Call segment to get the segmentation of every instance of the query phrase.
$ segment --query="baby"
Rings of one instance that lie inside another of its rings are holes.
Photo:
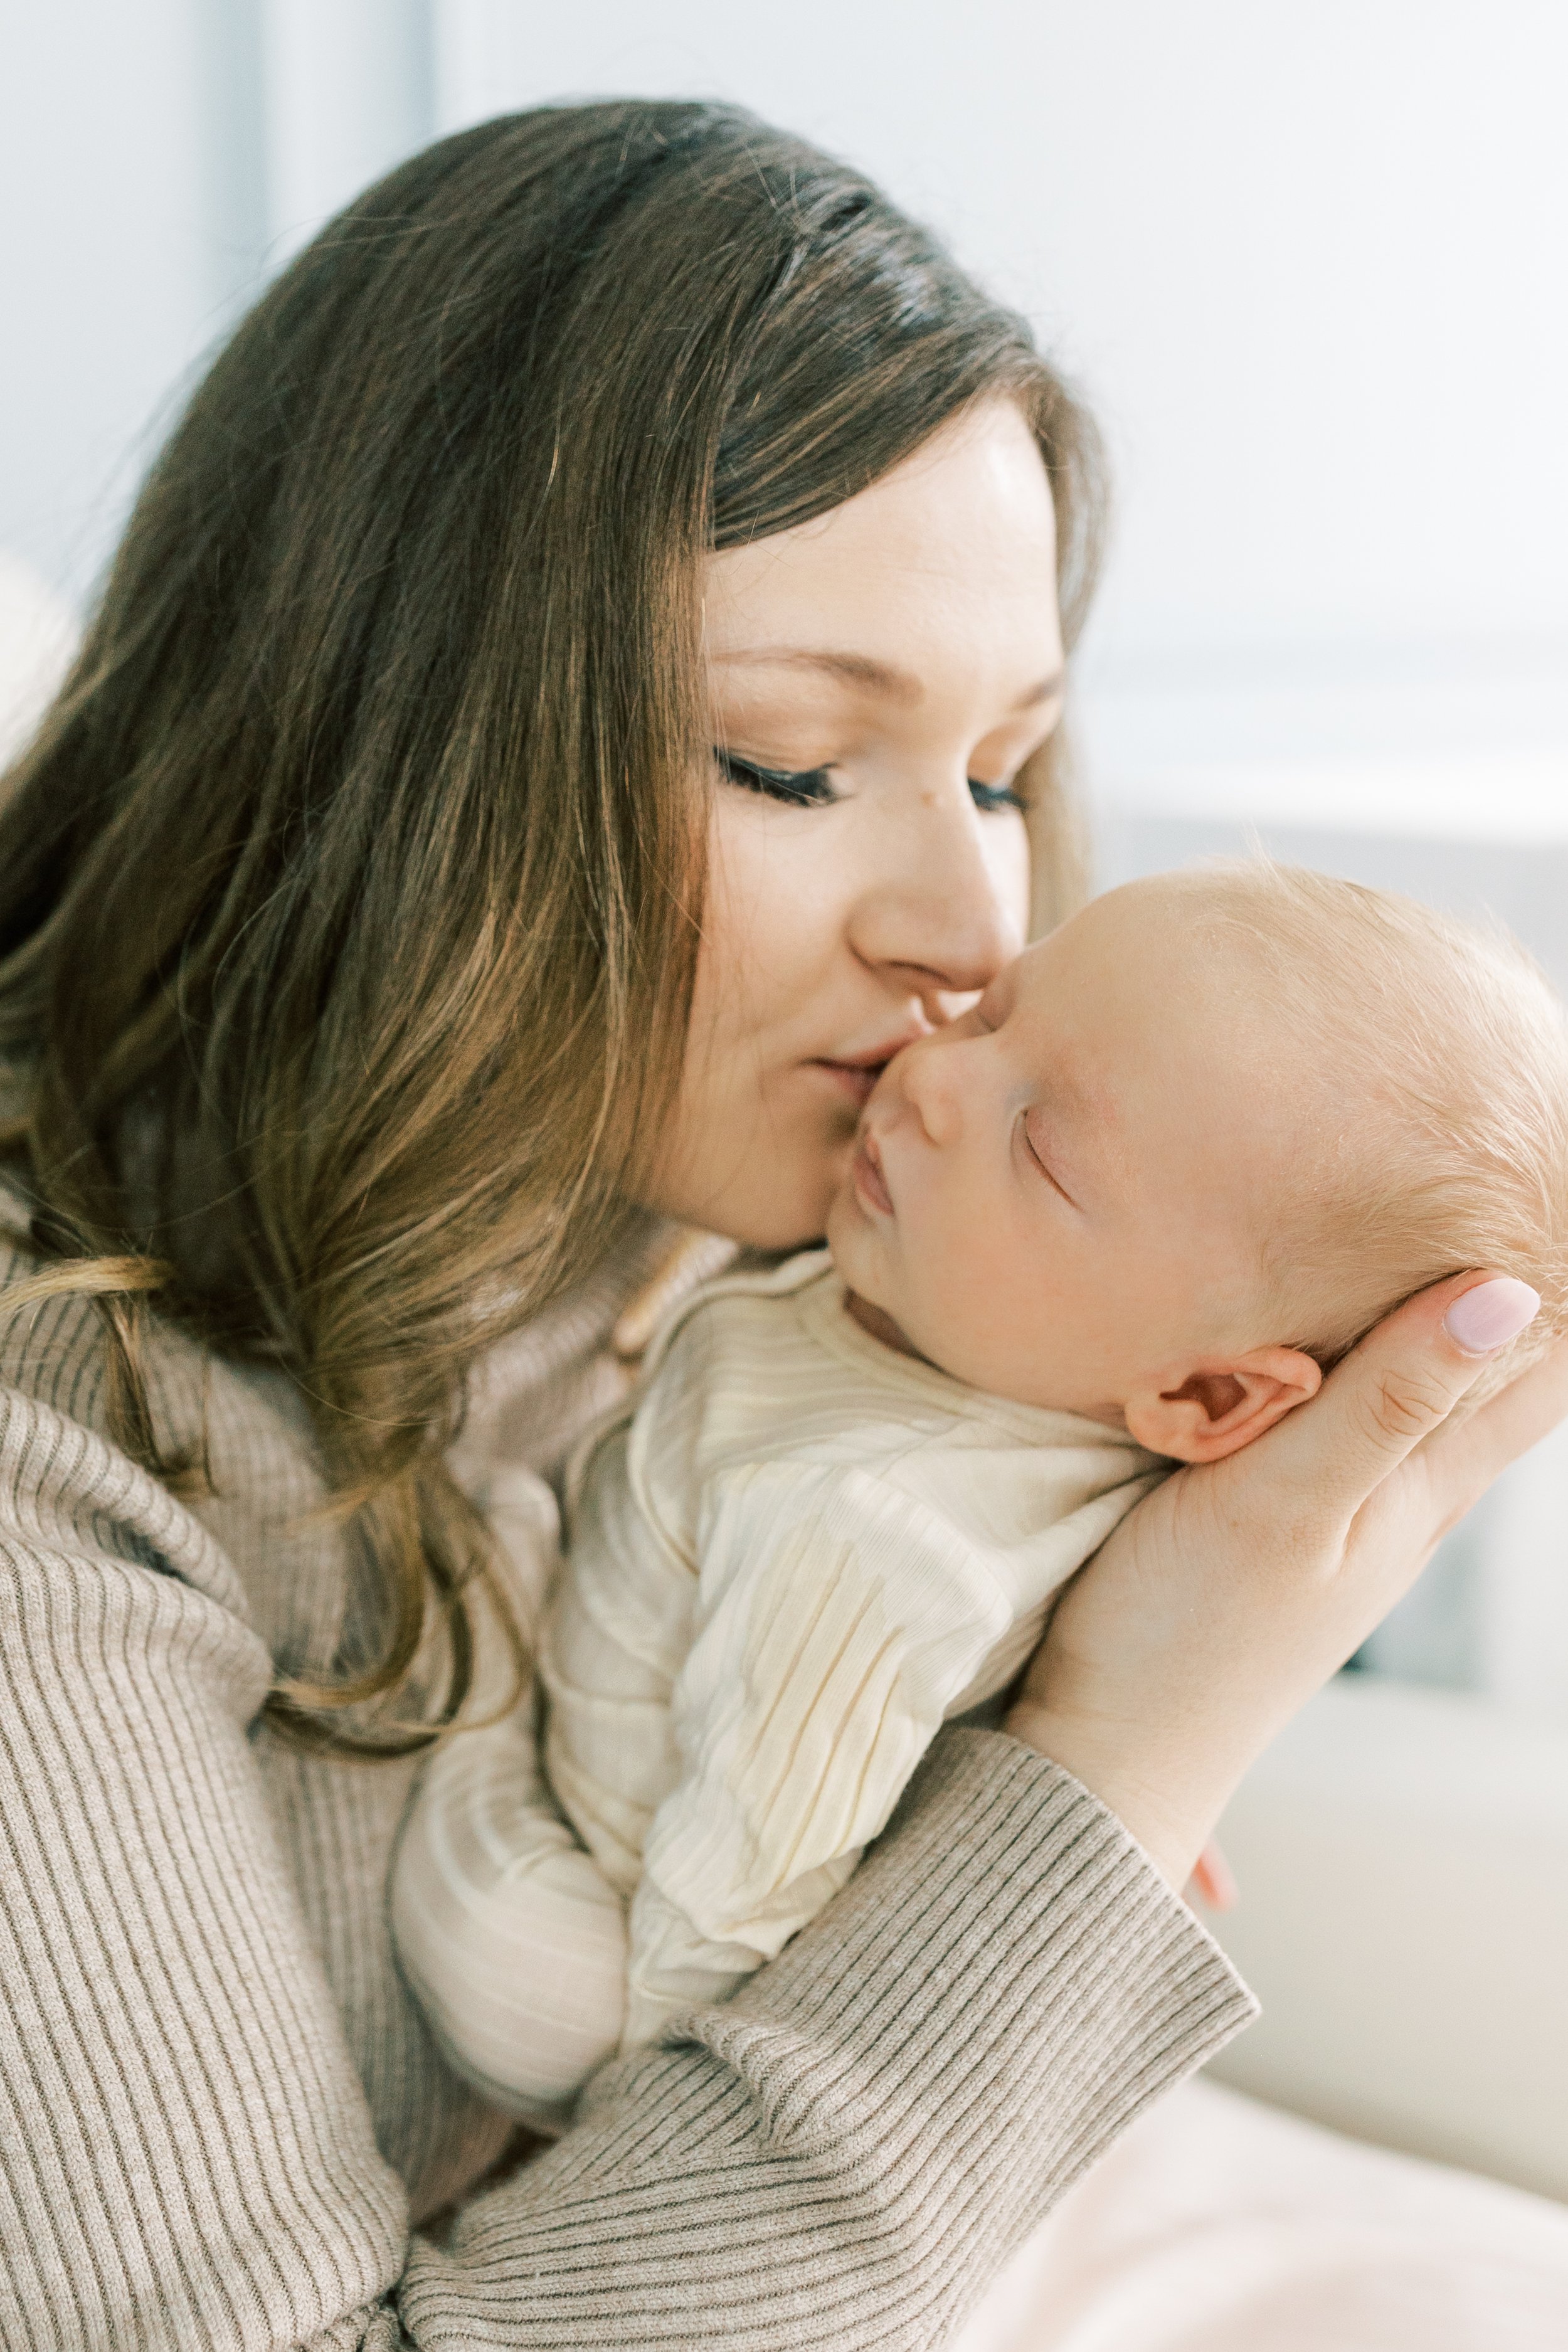
[[[557,2121],[595,2063],[652,2036],[679,2008],[722,1999],[810,1919],[854,1869],[941,1724],[1002,1694],[1037,1642],[1053,1595],[1173,1463],[1212,1463],[1248,1444],[1315,1392],[1327,1368],[1403,1297],[1450,1273],[1482,1266],[1531,1282],[1544,1306],[1520,1348],[1536,1349],[1568,1323],[1568,1041],[1559,1003],[1521,951],[1404,901],[1261,861],[1157,878],[1109,893],[1016,961],[959,1022],[900,1053],[874,1087],[822,1249],[704,1286],[661,1330],[633,1405],[592,1441],[569,1489],[570,1549],[542,1647],[547,1799],[513,1726],[504,1801],[479,1733],[454,1743],[408,1828],[393,1904],[405,1965],[451,2054],[492,2094],[539,2122]]]

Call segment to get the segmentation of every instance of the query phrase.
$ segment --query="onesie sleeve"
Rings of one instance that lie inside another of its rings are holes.
[[[623,2029],[627,1934],[623,1900],[577,1841],[552,1801],[539,1764],[532,1704],[447,1745],[431,1759],[404,1826],[388,1892],[399,1962],[447,2060],[482,2095],[537,2129],[552,2133],[563,2128],[584,2080],[617,2048]]]
[[[1011,1599],[976,1546],[929,1506],[862,1468],[795,1460],[746,1465],[712,1480],[699,1528],[700,1584],[693,1642],[670,1702],[681,1776],[656,1811],[645,1843],[643,1877],[632,1902],[626,2046],[636,2046],[688,2001],[722,1999],[813,1917],[851,1874],[866,1843],[879,1832],[948,1710],[1013,1622]]]

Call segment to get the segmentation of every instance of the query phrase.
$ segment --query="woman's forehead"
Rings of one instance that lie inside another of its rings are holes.
[[[1056,532],[1050,488],[1038,447],[1024,418],[1010,404],[995,404],[944,431],[865,490],[807,523],[708,558],[704,581],[705,635],[714,656],[773,645],[854,652],[868,661],[896,668],[911,625],[958,634],[992,632],[1005,614],[1048,639],[1037,674],[1048,673],[1060,651],[1056,606]]]

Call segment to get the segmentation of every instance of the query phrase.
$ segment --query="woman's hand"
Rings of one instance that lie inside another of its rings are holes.
[[[1377,1327],[1332,1372],[1317,1397],[1243,1451],[1214,1465],[1177,1471],[1131,1514],[1062,1596],[1005,1727],[1073,1773],[1116,1811],[1174,1886],[1183,1885],[1236,1783],[1286,1720],[1342,1664],[1415,1579],[1436,1545],[1500,1472],[1568,1412],[1568,1342],[1452,1426],[1447,1418],[1494,1354],[1533,1318],[1536,1297],[1523,1283],[1468,1274],[1423,1292]]]

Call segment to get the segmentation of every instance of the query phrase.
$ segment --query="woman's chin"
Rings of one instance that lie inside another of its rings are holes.
[[[777,1135],[749,1147],[741,1164],[720,1170],[692,1166],[666,1171],[638,1190],[639,1203],[657,1214],[719,1234],[750,1249],[779,1254],[820,1243],[827,1229],[830,1211],[845,1182],[853,1147],[853,1130],[825,1150],[815,1137],[813,1146],[792,1152]]]
[[[796,1186],[773,1182],[715,1202],[709,1218],[701,1221],[746,1247],[771,1253],[783,1253],[820,1244],[827,1232],[830,1213],[838,1188],[837,1184],[804,1180]]]
[[[771,1216],[763,1212],[746,1222],[743,1231],[726,1224],[722,1231],[746,1247],[773,1254],[784,1254],[821,1245],[826,1237],[827,1221],[825,1208],[813,1213],[804,1210],[795,1213]]]

